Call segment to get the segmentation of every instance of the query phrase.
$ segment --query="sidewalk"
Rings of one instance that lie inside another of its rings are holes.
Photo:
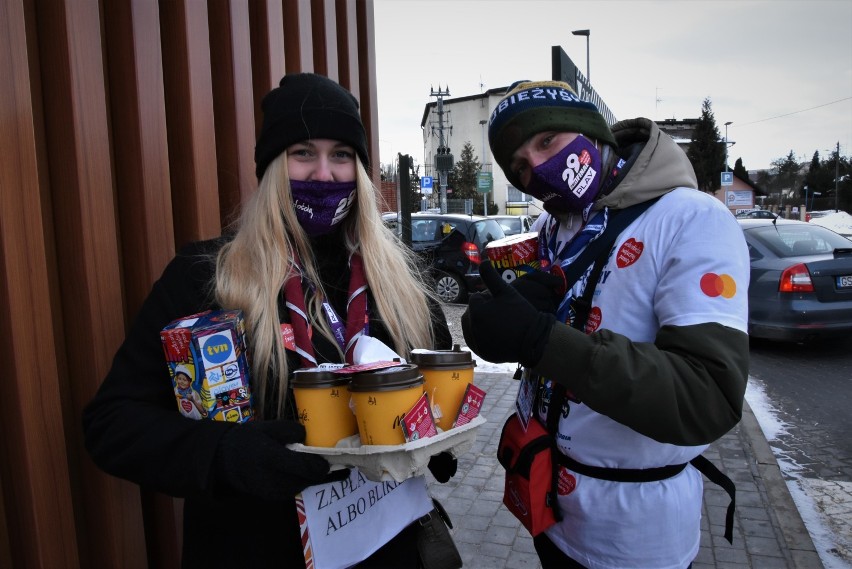
[[[723,490],[705,479],[705,486],[700,549],[692,569],[727,568],[760,568],[818,569],[823,566],[787,488],[775,459],[753,413],[746,403],[742,420],[737,427],[711,446],[704,454],[736,483],[737,488],[733,546],[723,536],[728,496]],[[430,479],[431,494],[441,501],[451,516],[454,526],[453,535],[461,552],[465,568],[482,569],[539,569],[540,565],[529,534],[502,504],[504,472],[496,459],[496,448],[503,423],[513,410],[518,384],[508,372],[477,372],[473,381],[487,392],[482,413],[489,421],[481,426],[474,447],[459,459],[458,474],[445,485]]]

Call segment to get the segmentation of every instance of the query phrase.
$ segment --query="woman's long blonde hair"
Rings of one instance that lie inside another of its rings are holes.
[[[291,195],[285,151],[270,163],[255,193],[246,204],[237,222],[235,237],[221,249],[216,260],[215,299],[222,308],[243,310],[250,347],[252,383],[259,413],[268,408],[266,398],[277,389],[276,417],[282,415],[286,406],[289,368],[280,330],[279,299],[283,285],[294,269],[294,251],[298,256],[307,278],[314,283],[320,283],[315,261],[306,235],[297,221]],[[393,340],[392,349],[407,359],[411,348],[432,348],[434,340],[427,297],[432,294],[416,268],[413,256],[383,224],[377,202],[378,192],[360,161],[356,159],[356,202],[343,223],[346,247],[349,254],[360,252],[372,300],[371,310],[377,311]],[[332,345],[338,345],[321,311],[321,305],[317,295],[310,295],[305,304],[314,329],[331,339]]]

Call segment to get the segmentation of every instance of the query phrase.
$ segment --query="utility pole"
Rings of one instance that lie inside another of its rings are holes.
[[[839,157],[840,159],[839,150],[839,140],[836,147],[835,162],[836,166],[835,173],[835,213],[839,211],[838,206],[839,182]]]
[[[432,87],[430,95],[437,98],[437,110],[439,125],[439,145],[435,159],[435,168],[438,172],[439,176],[440,190],[440,212],[443,214],[447,213],[447,183],[448,173],[453,170],[454,160],[449,148],[446,145],[446,141],[444,136],[443,105],[443,97],[450,96],[449,87],[442,91],[440,84],[437,93]]]

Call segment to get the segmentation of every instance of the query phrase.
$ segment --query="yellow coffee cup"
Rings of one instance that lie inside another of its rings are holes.
[[[475,362],[472,358],[471,352],[462,350],[457,343],[452,350],[428,350],[418,349],[413,351],[411,355],[411,362],[417,365],[424,377],[426,391],[428,395],[437,426],[445,431],[451,429],[461,405],[467,386],[473,382]]]
[[[414,406],[423,393],[423,376],[414,364],[401,364],[393,367],[355,374],[349,386],[362,445],[397,445],[406,443],[402,427],[403,416]]]
[[[334,373],[329,370],[318,368],[295,370],[290,383],[295,398],[299,421],[305,427],[306,433],[305,445],[309,446],[324,447],[334,447],[338,441],[357,433],[356,419],[349,406],[349,395],[347,387],[351,379],[349,375]]]

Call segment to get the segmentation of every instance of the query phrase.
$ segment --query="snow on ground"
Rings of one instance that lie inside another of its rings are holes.
[[[812,217],[810,223],[822,226],[848,237],[852,235],[852,215],[844,211],[839,211],[829,210],[824,212],[811,212],[812,215],[826,214],[819,217]]]

